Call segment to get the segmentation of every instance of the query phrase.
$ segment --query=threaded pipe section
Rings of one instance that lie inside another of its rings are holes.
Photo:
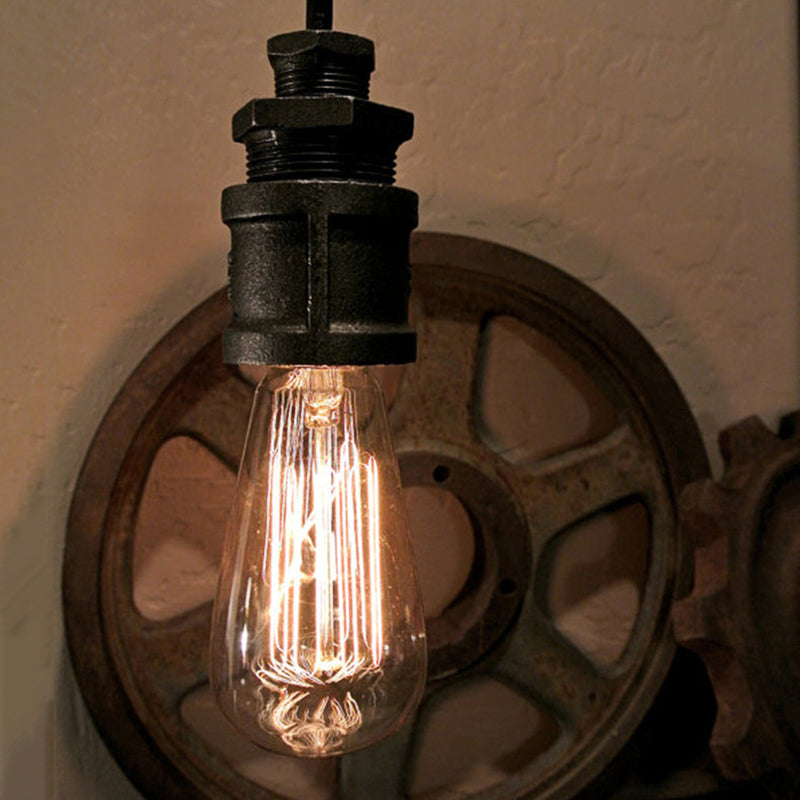
[[[324,64],[311,66],[301,66],[277,70],[275,74],[275,92],[278,97],[329,95],[345,95],[365,99],[369,98],[370,75],[354,71],[351,67],[333,64]]]
[[[387,184],[393,184],[395,173],[395,154],[393,149],[379,149],[363,138],[322,133],[318,131],[311,133],[294,131],[292,137],[284,137],[280,142],[269,132],[259,132],[246,138],[248,182],[301,179],[351,180]]]

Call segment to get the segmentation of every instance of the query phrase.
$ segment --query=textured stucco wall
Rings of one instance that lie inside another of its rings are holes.
[[[798,403],[796,48],[795,4],[787,0],[533,0],[391,2],[387,0],[338,0],[336,26],[375,38],[379,50],[374,98],[415,111],[418,134],[401,152],[399,182],[420,192],[422,227],[480,236],[533,252],[585,280],[624,312],[656,346],[682,385],[710,443],[720,427],[750,412],[772,421]],[[58,591],[60,551],[70,493],[91,435],[126,375],[168,328],[223,281],[227,237],[217,215],[220,188],[242,180],[241,152],[228,139],[228,117],[242,101],[272,92],[262,49],[265,36],[302,25],[299,0],[178,0],[166,4],[147,0],[7,0],[3,5],[2,87],[5,262],[0,293],[2,477],[0,484],[0,796],[9,800],[65,799],[102,800],[137,797],[99,744],[64,664]]]

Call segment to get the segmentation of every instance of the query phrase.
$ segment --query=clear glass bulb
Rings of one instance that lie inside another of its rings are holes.
[[[364,367],[272,367],[256,391],[228,532],[213,616],[211,646],[211,685],[227,718],[252,741],[265,748],[294,755],[323,756],[340,754],[371,744],[399,727],[418,704],[425,683],[426,651],[423,613],[396,458],[393,449],[380,385]]]

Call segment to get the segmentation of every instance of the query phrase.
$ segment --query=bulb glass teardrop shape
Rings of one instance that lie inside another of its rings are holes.
[[[271,750],[301,756],[337,755],[369,745],[398,728],[414,710],[424,689],[426,662],[424,619],[397,463],[392,446],[381,387],[365,367],[273,367],[257,388],[235,495],[213,615],[211,645],[211,683],[220,706],[232,723],[254,743]]]

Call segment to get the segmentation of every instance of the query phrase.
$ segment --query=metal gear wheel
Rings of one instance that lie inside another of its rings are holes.
[[[706,479],[689,484],[681,495],[679,509],[681,524],[695,546],[695,571],[693,591],[674,606],[673,619],[677,641],[701,655],[714,687],[718,705],[717,717],[709,745],[723,775],[732,780],[758,779],[778,798],[800,798],[800,411],[784,419],[776,436],[755,416],[749,417],[722,431],[719,442],[726,469],[719,483]]]

